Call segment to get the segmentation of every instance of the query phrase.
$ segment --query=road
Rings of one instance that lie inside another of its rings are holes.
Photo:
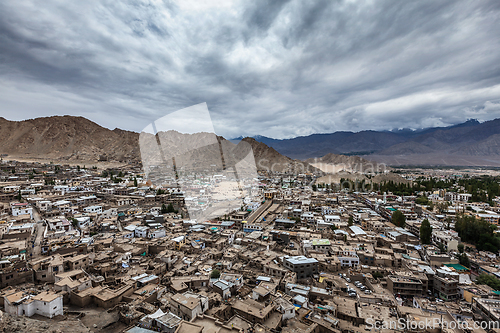
[[[36,246],[32,247],[30,243],[30,247],[32,256],[32,258],[35,258],[41,255],[41,243],[43,239],[43,235],[45,228],[43,224],[43,220],[41,219],[40,215],[36,209],[37,208],[33,208],[33,218],[36,223],[35,232],[36,232],[36,236],[34,244]]]

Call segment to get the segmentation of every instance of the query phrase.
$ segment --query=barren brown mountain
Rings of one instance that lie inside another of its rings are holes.
[[[119,161],[127,161],[137,159],[139,155],[138,138],[140,134],[118,129],[112,130],[106,129],[83,117],[64,116],[49,117],[32,119],[23,121],[9,121],[0,117],[0,153],[15,157],[30,158],[48,158],[60,160],[69,160],[96,161],[101,156],[107,156],[110,160]]]
[[[109,161],[128,162],[141,162],[141,150],[139,146],[139,133],[117,129],[109,130],[83,117],[67,116],[54,116],[20,121],[10,121],[0,117],[0,154],[7,154],[10,158],[39,159],[50,159],[64,161],[97,161],[105,156]],[[177,151],[178,163],[182,163],[182,156],[191,163],[206,164],[210,156],[219,154],[219,146],[216,142],[220,141],[225,155],[236,157],[245,155],[248,148],[241,144],[237,145],[221,137],[214,138],[213,142],[207,142],[207,133],[198,133],[189,138],[188,134],[161,132],[159,136],[164,157],[171,151]],[[250,145],[253,151],[258,170],[287,171],[301,172],[308,171],[319,171],[307,163],[289,158],[280,154],[272,148],[251,138],[244,138],[243,143]],[[156,139],[152,139],[145,135],[144,140],[142,153],[150,153],[151,160],[156,163]],[[183,151],[193,147],[199,147],[199,150]],[[225,153],[236,149],[231,155]],[[237,161],[225,161],[229,164]],[[210,162],[218,164],[216,160]]]

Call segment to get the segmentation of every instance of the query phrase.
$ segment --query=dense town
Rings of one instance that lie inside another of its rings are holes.
[[[72,331],[147,333],[293,332],[322,333],[326,332],[409,331],[471,331],[474,323],[500,323],[500,268],[497,256],[500,244],[496,228],[500,218],[498,179],[487,171],[474,173],[457,170],[397,170],[400,181],[367,185],[345,180],[338,184],[320,182],[316,174],[259,173],[258,178],[244,191],[252,196],[241,197],[241,207],[216,218],[208,220],[190,219],[191,212],[211,209],[214,191],[224,183],[226,175],[202,175],[184,180],[182,189],[174,184],[154,184],[146,178],[140,166],[129,165],[113,168],[2,160],[0,177],[0,304],[3,320],[35,319],[42,324],[32,330],[48,331],[55,322]],[[431,328],[417,326],[423,320],[440,324]],[[499,328],[482,326],[473,329],[488,332]],[[411,323],[403,327],[395,324]]]

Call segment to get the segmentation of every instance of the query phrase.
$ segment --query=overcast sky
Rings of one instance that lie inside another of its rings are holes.
[[[500,1],[332,1],[226,1],[92,0],[78,1],[56,0],[0,0],[0,116],[13,120],[55,115],[81,115],[107,127],[139,131],[155,120],[179,109],[206,102],[217,133],[228,138],[258,134],[278,138],[346,130],[356,131],[368,129],[417,128],[455,124],[474,117],[482,121],[500,117]]]

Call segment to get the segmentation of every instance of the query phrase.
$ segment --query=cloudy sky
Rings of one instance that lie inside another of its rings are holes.
[[[280,138],[343,130],[388,129],[405,127],[416,128],[454,124],[474,117],[482,121],[500,117],[500,1],[332,1],[227,1],[93,0],[77,1],[55,0],[6,0],[0,2],[0,115],[11,120],[66,114],[84,116],[106,127],[139,131],[155,120],[179,109],[206,102],[217,133],[226,137],[257,134]]]

